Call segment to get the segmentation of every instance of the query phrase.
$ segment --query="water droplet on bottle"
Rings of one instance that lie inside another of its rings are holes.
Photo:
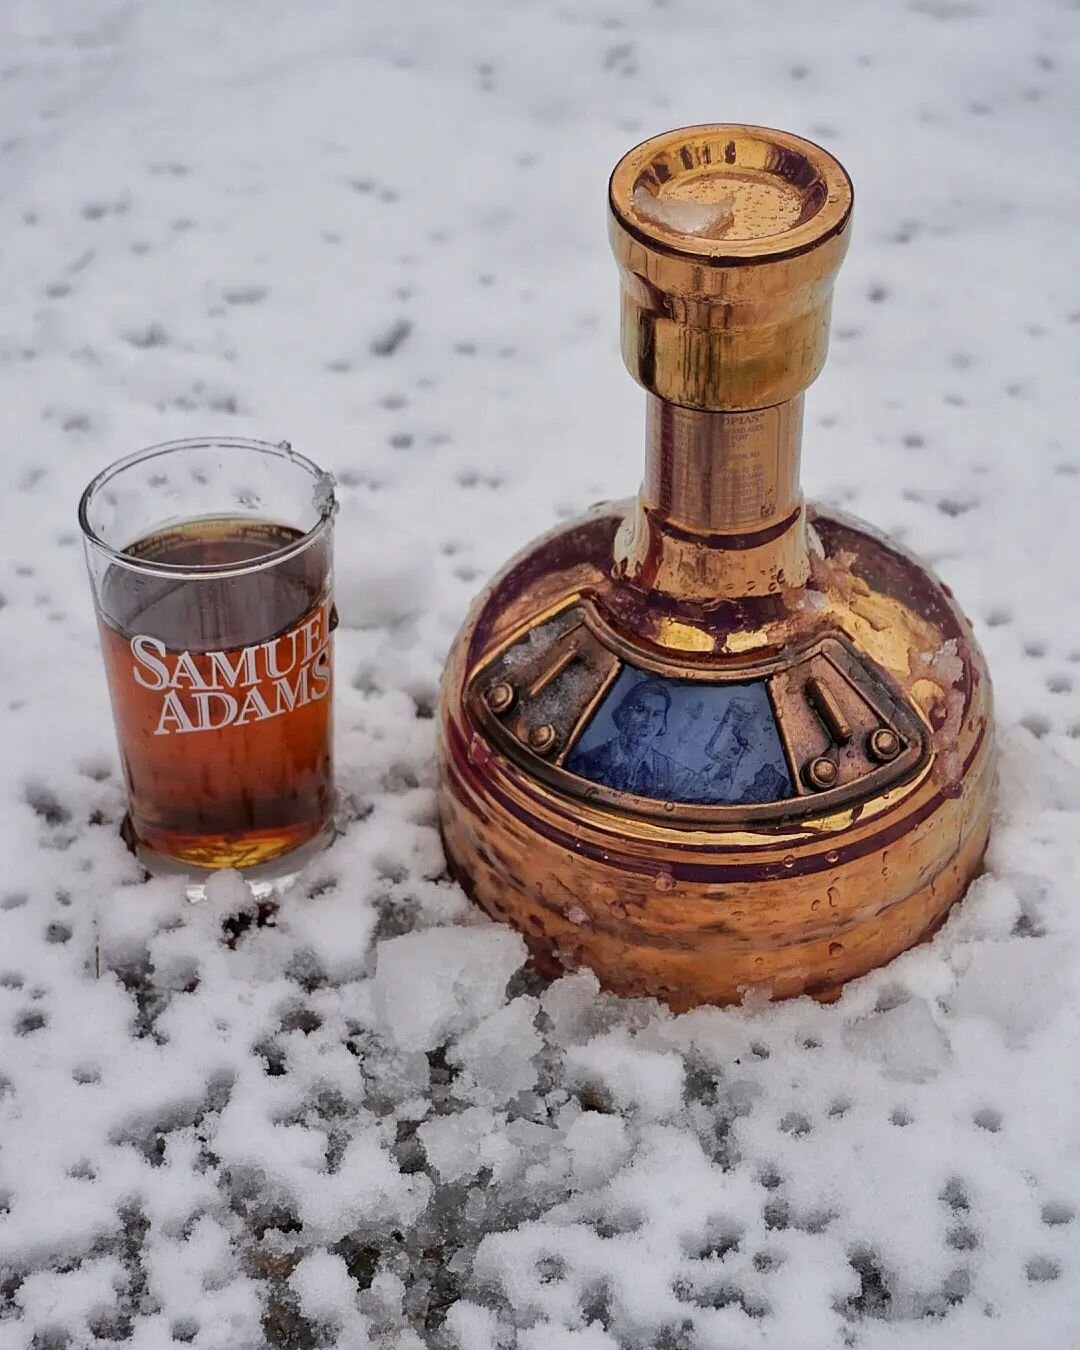
[[[764,958],[760,956],[756,957],[754,962],[755,966],[760,967],[764,965]]]
[[[829,954],[833,957],[838,957],[843,954],[844,949],[841,943],[837,942],[832,942],[829,947]]]
[[[656,889],[662,892],[671,892],[675,887],[675,880],[671,873],[666,871],[662,871],[655,876],[654,885]]]
[[[839,852],[836,850],[831,850],[826,855],[826,861],[830,864],[835,864],[839,859]]]
[[[794,867],[795,861],[794,857],[792,855],[788,855],[783,858],[783,867],[786,869],[790,869]]]
[[[835,908],[837,907],[839,900],[839,891],[834,887],[830,887],[828,890],[828,899],[830,907]]]
[[[821,902],[820,899],[816,899],[811,902],[810,907],[812,911],[817,911],[820,907]]]

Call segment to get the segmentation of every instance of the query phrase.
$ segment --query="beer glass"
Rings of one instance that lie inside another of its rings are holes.
[[[193,899],[212,870],[239,867],[260,895],[286,884],[331,835],[334,809],[332,766],[332,526],[336,507],[331,476],[287,445],[217,437],[171,442],[140,451],[106,468],[85,489],[79,507],[128,799],[125,837],[151,873],[188,874]]]

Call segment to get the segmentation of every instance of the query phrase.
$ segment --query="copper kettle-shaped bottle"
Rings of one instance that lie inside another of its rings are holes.
[[[486,912],[522,930],[542,970],[590,966],[611,991],[655,995],[675,1007],[809,993],[822,998],[933,932],[979,868],[987,840],[994,777],[990,679],[970,627],[947,588],[904,550],[851,519],[806,505],[798,483],[803,396],[825,361],[833,283],[849,242],[853,192],[845,169],[822,148],[787,133],[744,125],[707,125],[664,133],[628,152],[611,175],[609,226],[621,280],[623,358],[649,394],[645,477],[636,500],[602,506],[527,546],[477,599],[451,653],[443,684],[440,731],[442,831],[453,872]]]

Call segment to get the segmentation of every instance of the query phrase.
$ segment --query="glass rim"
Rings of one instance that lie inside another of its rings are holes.
[[[85,543],[126,569],[148,575],[205,578],[243,574],[273,566],[304,551],[329,528],[338,509],[333,475],[293,448],[288,440],[275,443],[257,439],[225,435],[184,438],[154,444],[120,458],[105,466],[87,485],[80,496],[77,512],[78,521]],[[327,489],[325,502],[313,502],[319,514],[316,523],[290,543],[248,559],[231,563],[173,564],[142,558],[107,542],[90,526],[89,505],[107,484],[125,470],[163,455],[185,450],[216,447],[249,450],[286,461],[309,472],[314,485],[324,480]]]

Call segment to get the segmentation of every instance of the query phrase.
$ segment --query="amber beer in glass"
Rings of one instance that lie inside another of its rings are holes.
[[[80,512],[128,798],[127,837],[151,872],[187,872],[196,886],[213,870],[234,866],[265,890],[288,879],[330,836],[334,806],[332,762],[332,526],[335,507],[332,478],[288,446],[237,439],[180,441],[150,448],[105,469],[85,490]]]

